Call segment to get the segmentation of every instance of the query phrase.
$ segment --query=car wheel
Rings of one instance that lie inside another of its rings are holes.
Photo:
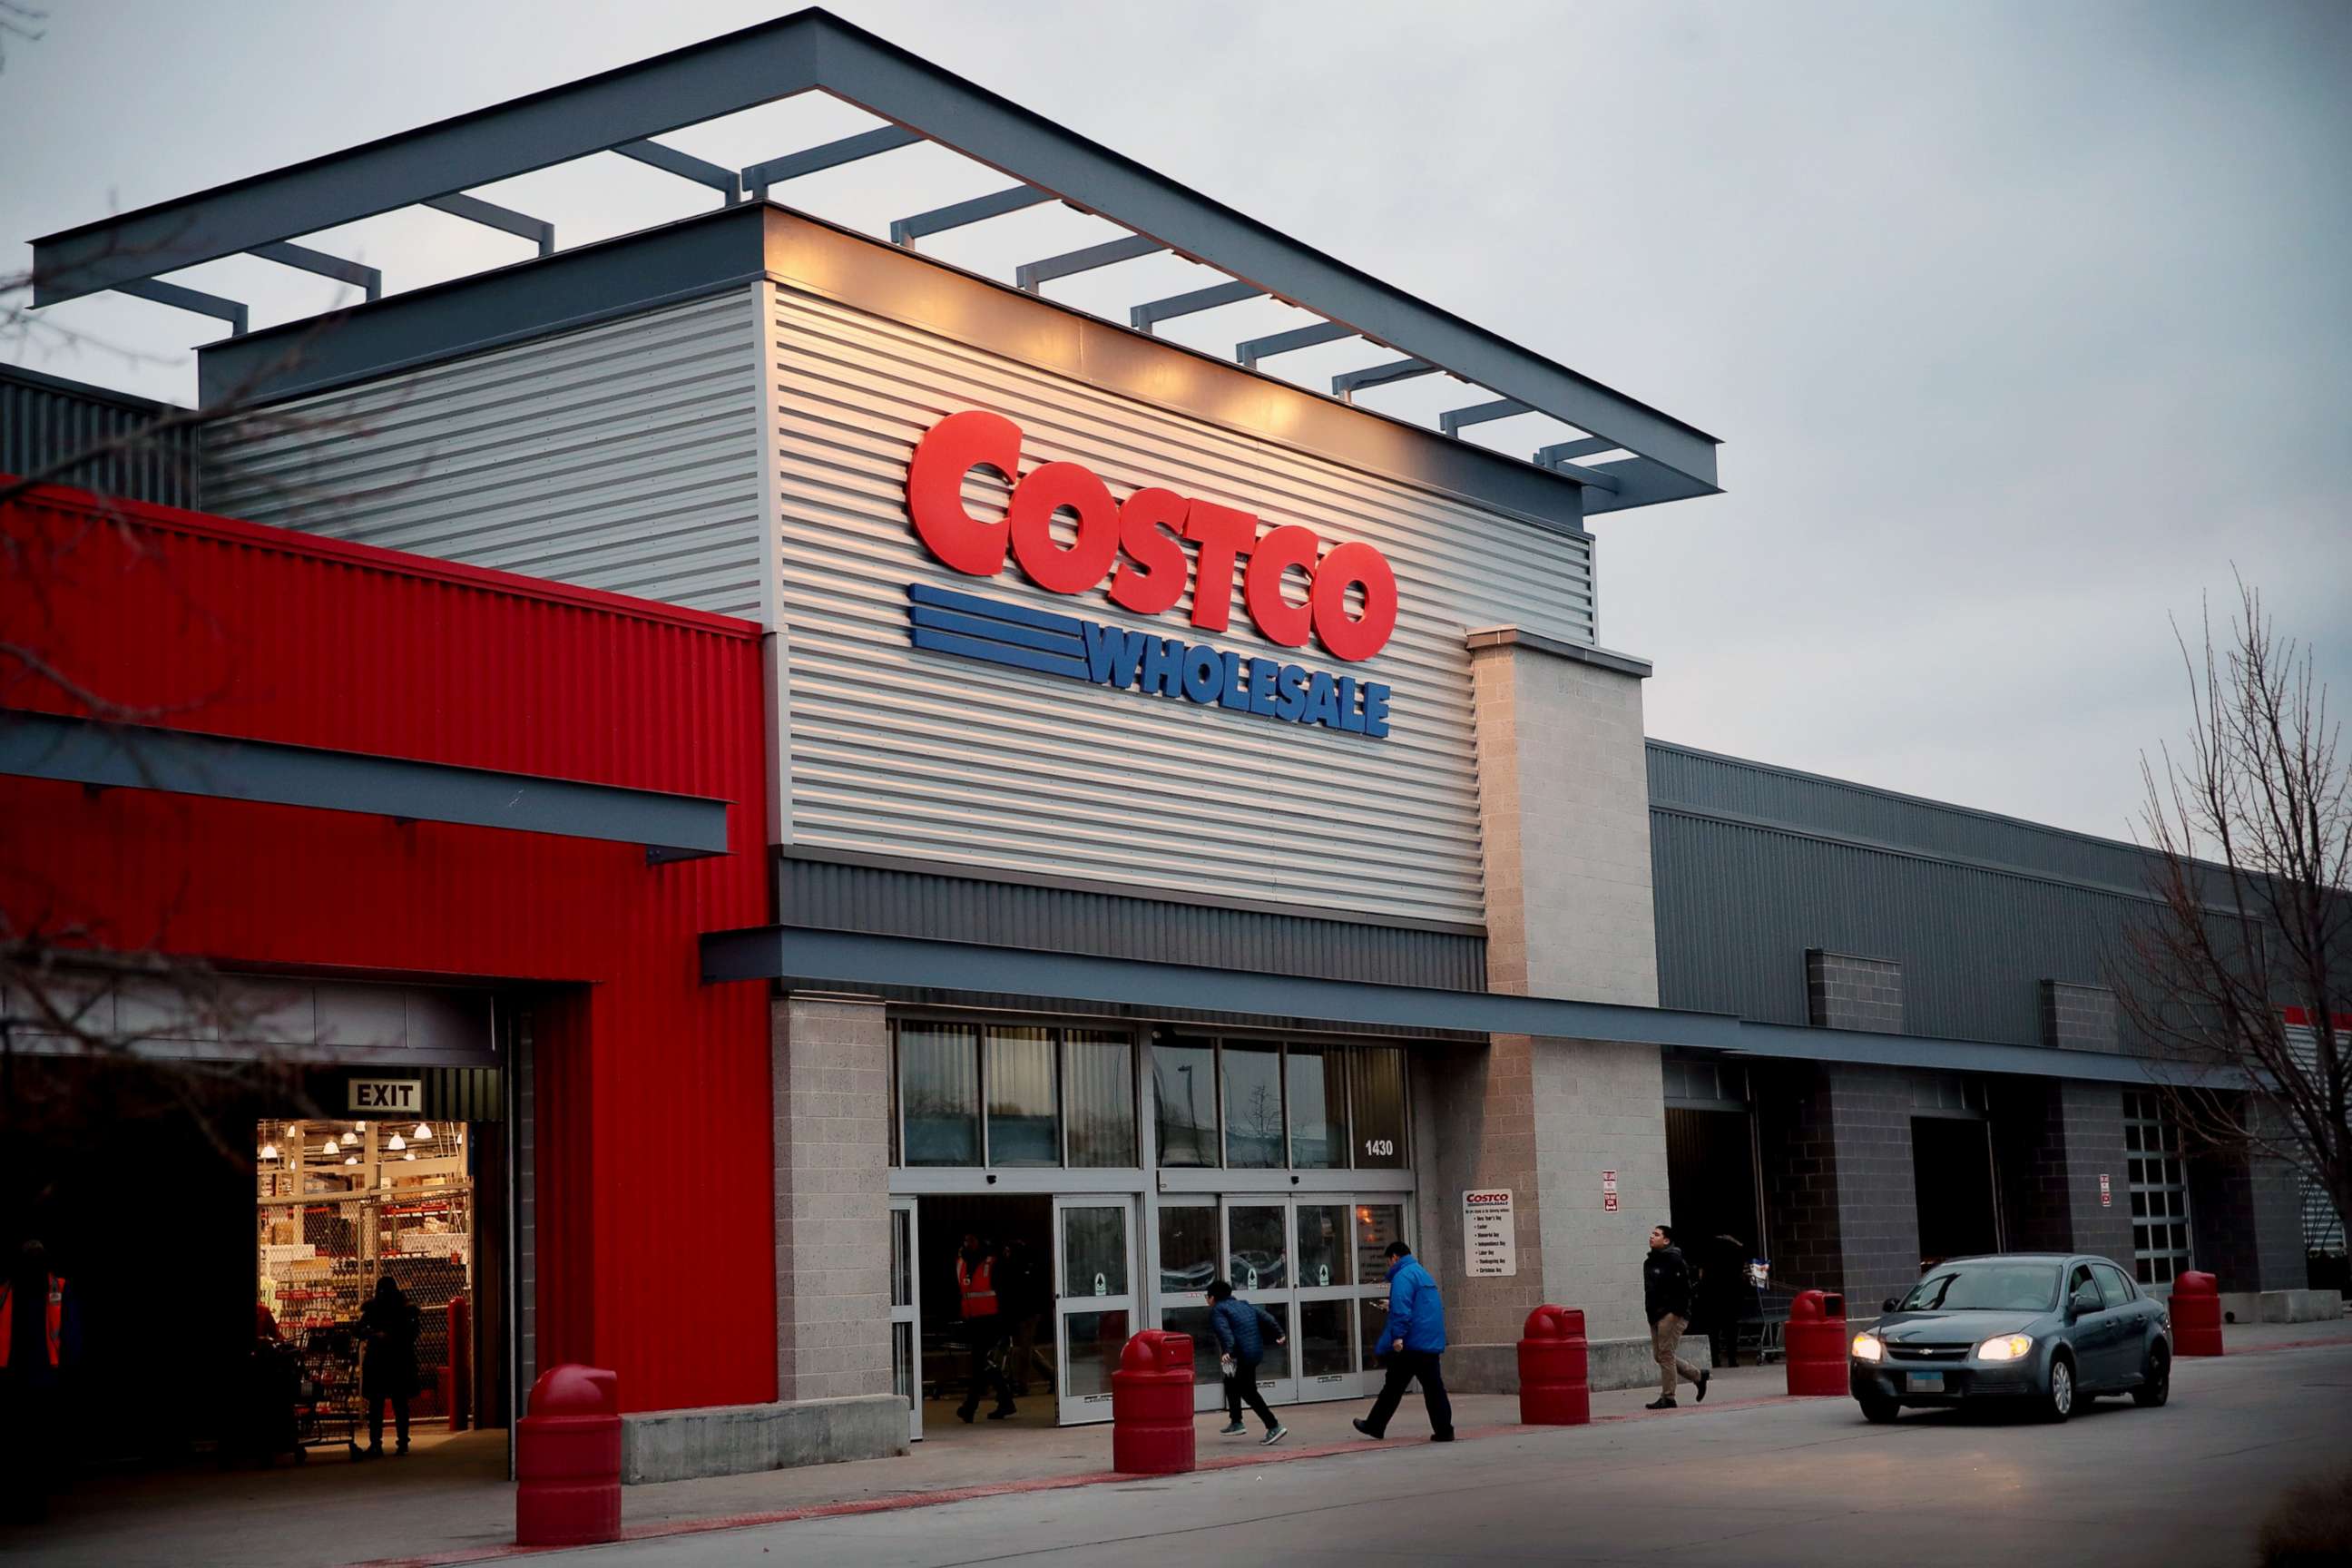
[[[1865,1420],[1875,1425],[1895,1422],[1900,1414],[1900,1405],[1892,1399],[1864,1397],[1858,1400]]]
[[[2131,1391],[2136,1405],[2145,1408],[2161,1407],[2168,1402],[2169,1390],[2169,1353],[2167,1346],[2160,1340],[2150,1346],[2141,1384]]]
[[[2053,1357],[2048,1376],[2048,1383],[2042,1399],[2039,1413],[2042,1420],[2054,1424],[2064,1422],[2073,1412],[2076,1398],[2075,1369],[2070,1359],[2062,1355]]]

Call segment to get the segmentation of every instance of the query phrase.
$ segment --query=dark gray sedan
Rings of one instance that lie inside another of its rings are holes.
[[[2013,1401],[2049,1421],[2064,1421],[2079,1403],[2104,1394],[2128,1393],[2140,1406],[2161,1406],[2168,1396],[2171,1351],[2169,1316],[2162,1303],[2141,1293],[2126,1270],[2105,1258],[2050,1253],[1999,1255],[1950,1259],[1933,1266],[1905,1297],[1885,1302],[1885,1315],[1850,1343],[1850,1387],[1868,1421],[1892,1422],[1903,1406],[1948,1406],[1999,1400]]]

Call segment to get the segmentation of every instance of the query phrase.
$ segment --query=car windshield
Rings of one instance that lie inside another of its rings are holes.
[[[2055,1265],[2005,1262],[1981,1262],[1943,1266],[1925,1278],[1900,1301],[1899,1310],[1972,1310],[2044,1311],[2053,1307],[2059,1271]]]

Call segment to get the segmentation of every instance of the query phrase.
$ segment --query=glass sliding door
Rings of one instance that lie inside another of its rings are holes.
[[[1060,1377],[1058,1419],[1064,1425],[1108,1420],[1111,1415],[1111,1374],[1132,1331],[1141,1292],[1137,1277],[1133,1226],[1134,1199],[1122,1194],[1095,1196],[1064,1195],[1054,1198],[1055,1318]]]
[[[1293,1338],[1299,1400],[1352,1398],[1365,1391],[1357,1348],[1360,1289],[1357,1279],[1351,1206],[1345,1198],[1301,1200],[1294,1207],[1297,1265],[1297,1326]]]
[[[1293,1343],[1276,1344],[1267,1336],[1256,1378],[1260,1391],[1270,1404],[1296,1403],[1297,1393],[1293,1360],[1296,1336],[1289,1204],[1280,1200],[1269,1202],[1234,1198],[1226,1200],[1228,1277],[1240,1299],[1265,1310],[1279,1325],[1282,1337]]]

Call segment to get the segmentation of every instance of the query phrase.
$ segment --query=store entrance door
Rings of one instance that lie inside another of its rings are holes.
[[[1271,1404],[1297,1403],[1300,1394],[1292,1351],[1296,1342],[1294,1253],[1290,1235],[1290,1205],[1279,1200],[1268,1203],[1236,1197],[1225,1203],[1227,1278],[1240,1299],[1263,1310],[1281,1326],[1285,1344],[1265,1340],[1256,1381],[1262,1395]],[[1214,1357],[1218,1349],[1213,1337],[1204,1352]]]
[[[1055,1196],[1054,1203],[1055,1311],[1058,1378],[1058,1423],[1067,1425],[1103,1421],[1111,1417],[1111,1374],[1137,1321],[1138,1294],[1132,1198],[1123,1194]]]

